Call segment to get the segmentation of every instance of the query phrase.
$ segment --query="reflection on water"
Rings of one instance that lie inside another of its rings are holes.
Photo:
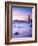
[[[32,23],[23,23],[19,22],[21,23],[17,22],[13,22],[15,23],[12,23],[12,36],[13,38],[17,38],[28,37],[32,37]]]

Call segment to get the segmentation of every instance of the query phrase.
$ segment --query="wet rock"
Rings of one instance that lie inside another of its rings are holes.
[[[19,33],[17,32],[15,32],[14,35],[19,35]]]

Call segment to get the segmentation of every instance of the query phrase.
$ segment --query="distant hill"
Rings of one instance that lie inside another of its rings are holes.
[[[13,22],[25,22],[27,21],[19,20],[13,20]]]
[[[27,20],[13,20],[13,22],[17,22],[26,23],[24,22],[28,23],[31,22],[32,24],[32,19],[29,20],[31,21]]]

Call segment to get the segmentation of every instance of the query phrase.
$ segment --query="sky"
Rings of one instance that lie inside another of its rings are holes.
[[[13,7],[12,8],[12,20],[27,20],[28,18],[28,16],[29,14],[31,19],[32,17],[32,8],[30,7],[19,7],[21,6],[17,7],[19,6],[15,6]]]

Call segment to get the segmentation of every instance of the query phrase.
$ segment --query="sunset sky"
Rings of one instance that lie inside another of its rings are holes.
[[[30,15],[30,20],[32,17],[32,8],[30,7],[22,7],[14,6],[16,7],[12,7],[12,20],[27,20],[28,19],[28,15]]]

